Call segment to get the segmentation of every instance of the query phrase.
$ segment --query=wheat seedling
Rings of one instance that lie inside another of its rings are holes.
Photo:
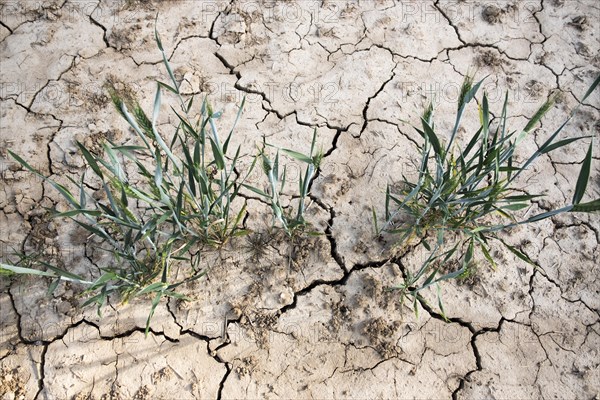
[[[400,291],[402,300],[411,296],[416,312],[418,302],[425,301],[419,292],[433,286],[437,287],[439,309],[444,313],[439,288],[440,283],[462,276],[472,269],[477,250],[495,268],[497,263],[490,253],[490,241],[497,241],[522,260],[534,265],[527,255],[507,243],[497,233],[519,225],[533,223],[566,212],[600,212],[600,199],[582,202],[589,178],[592,158],[592,142],[582,163],[571,204],[521,220],[513,213],[530,206],[533,200],[543,196],[539,194],[528,194],[521,188],[515,185],[517,177],[539,157],[588,136],[581,136],[557,140],[558,136],[573,117],[579,107],[598,86],[599,76],[564,123],[523,163],[518,165],[513,157],[518,147],[556,101],[554,96],[544,103],[521,130],[509,131],[507,124],[508,92],[505,97],[497,128],[491,129],[488,97],[484,94],[479,108],[480,126],[464,148],[459,148],[455,141],[465,107],[474,99],[483,80],[474,84],[472,77],[467,76],[461,88],[455,124],[447,143],[443,143],[434,126],[432,105],[426,108],[421,118],[421,127],[414,127],[425,142],[418,148],[421,154],[416,183],[404,178],[401,182],[403,189],[395,194],[388,185],[385,196],[385,212],[383,224],[379,227],[377,215],[373,208],[373,221],[377,235],[386,232],[400,235],[400,245],[416,239],[429,252],[429,256],[419,269],[406,271],[403,283],[390,289]],[[449,265],[453,261],[461,267],[450,272],[443,273],[442,266]],[[504,222],[494,223],[492,216],[504,218]],[[405,220],[399,223],[399,216]]]

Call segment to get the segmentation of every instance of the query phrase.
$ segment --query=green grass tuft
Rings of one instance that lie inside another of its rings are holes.
[[[386,232],[400,235],[398,242],[402,244],[416,240],[429,251],[429,257],[416,272],[408,270],[403,283],[393,288],[401,292],[402,299],[410,297],[416,307],[421,298],[419,292],[448,280],[463,277],[472,269],[474,257],[478,254],[495,268],[497,264],[490,253],[490,243],[495,240],[528,264],[534,264],[525,254],[498,237],[498,233],[516,226],[535,222],[566,212],[600,212],[600,199],[581,203],[590,175],[593,148],[591,142],[581,168],[572,203],[564,207],[520,220],[514,212],[530,207],[533,200],[543,196],[539,194],[530,194],[516,185],[516,178],[540,156],[590,136],[570,138],[556,141],[557,137],[571,119],[579,107],[574,110],[566,121],[523,164],[518,165],[513,157],[520,143],[534,128],[555,103],[554,95],[541,106],[521,131],[509,131],[507,125],[507,93],[496,130],[490,128],[491,115],[487,97],[484,93],[479,106],[480,126],[466,146],[461,149],[455,142],[455,134],[460,124],[463,111],[475,96],[482,81],[474,85],[472,76],[467,76],[461,88],[456,123],[449,141],[445,144],[434,128],[431,105],[426,109],[421,119],[422,129],[414,127],[423,138],[424,144],[419,147],[421,154],[418,179],[414,183],[405,179],[399,184],[403,189],[396,193],[388,187],[385,198],[385,218],[380,222],[373,208],[373,220],[377,235]],[[580,105],[592,93],[600,81],[599,76],[581,100]],[[440,267],[453,263],[459,267],[449,272]],[[499,218],[505,222],[493,222]],[[440,310],[443,306],[439,297]]]

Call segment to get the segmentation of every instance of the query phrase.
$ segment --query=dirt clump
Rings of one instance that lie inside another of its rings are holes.
[[[369,339],[369,340],[373,345],[375,349],[382,357],[387,358],[395,356],[398,352],[395,345],[391,341],[391,339],[400,326],[400,321],[388,322],[380,317],[371,320],[364,325],[363,332]]]
[[[577,16],[573,18],[572,18],[571,22],[568,23],[568,25],[573,27],[579,31],[581,32],[587,29],[588,25],[587,17],[582,15],[581,16]]]
[[[492,25],[502,22],[503,16],[513,11],[517,8],[514,4],[508,4],[506,7],[502,8],[492,4],[491,4],[484,7],[481,14],[484,21],[485,21]]]
[[[138,389],[133,398],[135,400],[146,400],[151,398],[151,389],[147,386],[149,385],[144,385]]]
[[[258,364],[258,362],[256,358],[252,356],[248,356],[241,359],[241,364],[237,366],[235,370],[238,375],[242,376],[251,375],[254,369]]]
[[[499,67],[503,64],[503,60],[498,53],[490,50],[485,50],[478,54],[475,60],[477,66],[482,67],[486,66],[494,68]]]
[[[482,14],[482,18],[487,22],[491,24],[495,24],[501,21],[502,10],[498,7],[495,5],[488,5],[483,9]]]
[[[318,237],[304,237],[290,244],[291,247],[289,252],[290,256],[290,265],[293,271],[299,271],[303,266],[308,265],[312,262],[318,262],[324,259],[328,256],[328,249],[325,245],[325,241]]]
[[[279,317],[279,313],[261,312],[259,311],[242,319],[242,325],[250,328],[254,335],[254,338],[257,344],[261,348],[266,348],[269,341],[270,333],[276,324]]]
[[[332,310],[332,316],[330,324],[328,328],[330,332],[334,333],[338,333],[343,325],[351,322],[351,309],[346,305],[345,305],[343,300],[333,305]]]
[[[169,380],[173,377],[173,373],[172,369],[168,367],[166,367],[154,372],[152,375],[152,379],[153,383],[157,383],[162,381],[165,380]]]
[[[0,371],[0,392],[4,393],[2,399],[24,400],[26,397],[26,382],[21,371],[21,367],[17,366],[15,369],[10,369],[5,366],[3,366]]]
[[[245,241],[242,247],[243,250],[247,255],[253,263],[258,263],[262,259],[266,257],[268,253],[268,247],[274,239],[273,234],[265,232],[253,232],[245,237]]]

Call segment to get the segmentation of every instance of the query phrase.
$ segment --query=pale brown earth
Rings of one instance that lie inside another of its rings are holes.
[[[509,89],[511,124],[518,130],[552,92],[560,91],[561,101],[523,146],[531,153],[566,117],[599,72],[600,7],[593,0],[457,1],[222,1],[0,0],[0,173],[0,257],[6,261],[12,248],[37,250],[74,272],[90,275],[106,262],[71,224],[49,219],[44,207],[65,206],[59,194],[9,161],[6,150],[10,148],[59,181],[80,174],[84,162],[76,150],[75,139],[96,147],[105,137],[121,143],[133,137],[110,103],[102,86],[109,77],[126,83],[148,109],[152,104],[156,79],[167,80],[153,36],[154,17],[176,74],[186,94],[209,94],[215,108],[224,111],[222,126],[229,127],[244,94],[248,101],[234,141],[246,144],[246,162],[264,135],[274,144],[307,152],[315,125],[326,156],[312,191],[311,219],[324,236],[299,242],[291,262],[289,244],[277,237],[259,237],[268,227],[267,205],[248,199],[248,227],[258,232],[220,252],[205,255],[210,274],[183,290],[195,300],[160,304],[147,339],[143,334],[149,303],[144,299],[122,306],[115,300],[105,307],[101,319],[93,308],[79,309],[81,287],[63,284],[49,297],[46,281],[32,278],[3,279],[0,286],[0,399],[319,398],[595,399],[600,396],[600,276],[598,267],[600,222],[597,216],[566,215],[514,230],[504,236],[536,262],[536,270],[500,248],[496,249],[500,267],[494,272],[483,264],[471,280],[444,286],[443,292],[449,323],[432,307],[417,316],[384,288],[401,282],[403,270],[417,266],[424,256],[416,250],[393,260],[386,259],[389,244],[373,240],[370,207],[382,212],[385,185],[415,172],[411,164],[418,135],[400,120],[416,121],[428,99],[436,101],[436,125],[441,131],[453,124],[458,86],[469,69],[487,78],[485,85],[494,112],[499,114],[504,92]],[[587,141],[540,158],[520,182],[528,192],[546,192],[548,197],[536,203],[530,214],[569,203]],[[569,135],[599,135],[599,92],[591,96],[567,130]],[[600,140],[596,140],[589,198],[600,197]],[[477,122],[475,108],[470,109],[461,138],[467,137]],[[174,121],[163,111],[164,127]]]

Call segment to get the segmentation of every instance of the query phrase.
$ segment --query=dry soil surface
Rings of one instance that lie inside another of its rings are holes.
[[[222,126],[229,126],[244,95],[248,98],[234,141],[246,144],[244,160],[254,152],[253,144],[267,137],[272,143],[306,152],[315,126],[326,157],[312,189],[311,221],[325,235],[291,244],[263,233],[269,225],[268,206],[249,195],[247,224],[255,233],[205,258],[212,267],[207,277],[184,289],[193,301],[160,303],[147,338],[143,334],[149,302],[108,303],[100,319],[94,309],[81,309],[80,287],[63,284],[49,297],[47,281],[31,278],[3,279],[0,288],[0,399],[321,398],[597,399],[600,394],[600,273],[598,269],[600,222],[597,216],[567,215],[510,231],[505,238],[535,261],[536,269],[498,248],[499,267],[495,272],[483,265],[471,280],[443,286],[447,323],[432,305],[416,315],[385,287],[400,283],[405,270],[417,266],[424,256],[416,251],[389,260],[383,244],[372,239],[371,206],[382,212],[385,186],[415,172],[412,164],[419,135],[401,120],[415,123],[428,99],[436,103],[436,124],[441,131],[453,124],[459,85],[469,70],[486,79],[484,86],[497,116],[506,90],[510,90],[509,121],[518,130],[552,92],[560,92],[560,102],[523,146],[532,152],[563,121],[599,72],[600,7],[592,0],[459,1],[221,0],[166,1],[110,0],[0,1],[0,240],[2,261],[7,261],[12,248],[37,251],[75,272],[95,271],[105,261],[73,225],[48,218],[46,208],[65,207],[59,194],[8,159],[10,148],[59,181],[80,174],[84,163],[74,143],[77,139],[94,148],[107,138],[122,144],[136,141],[115,111],[102,86],[109,79],[126,84],[150,111],[157,79],[168,80],[154,38],[155,19],[176,77],[186,94],[209,95],[215,109],[223,110]],[[522,181],[526,191],[547,193],[529,212],[548,210],[569,203],[588,141],[540,158]],[[596,91],[569,126],[569,135],[599,135],[599,97]],[[596,140],[589,199],[600,197],[600,141]],[[478,121],[473,108],[460,135],[467,138]],[[164,131],[175,122],[164,109]]]

